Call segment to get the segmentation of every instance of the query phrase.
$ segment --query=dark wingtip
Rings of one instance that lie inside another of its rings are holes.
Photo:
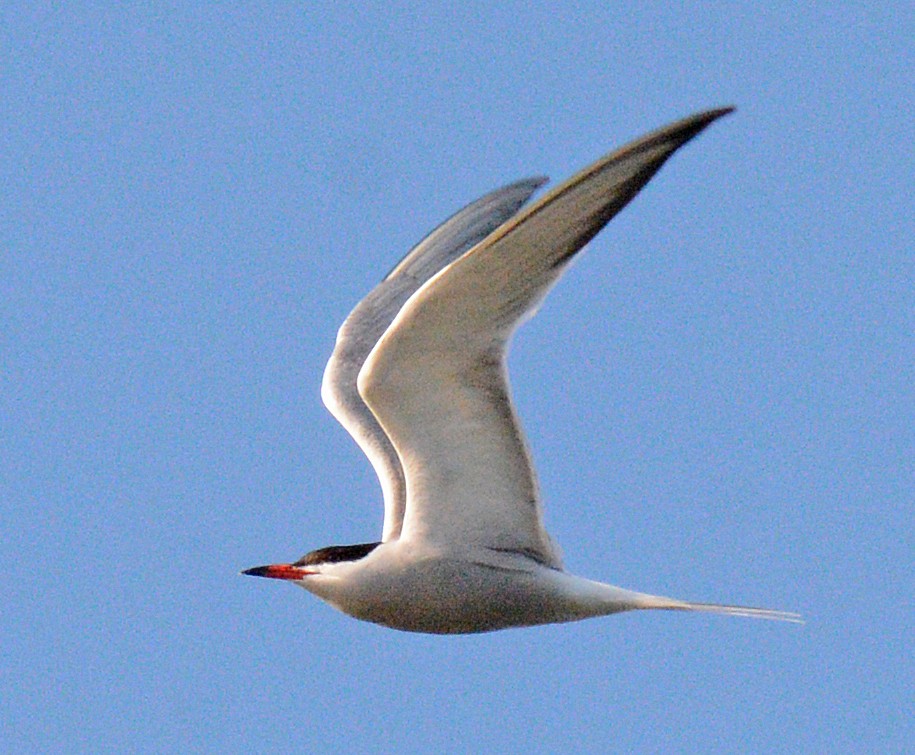
[[[706,112],[713,118],[717,118],[731,113],[736,110],[736,106],[732,105],[724,106]]]
[[[696,113],[662,127],[622,147],[604,158],[586,171],[593,170],[597,167],[603,167],[616,159],[641,153],[663,145],[665,150],[646,165],[646,169],[640,179],[633,184],[632,191],[623,202],[619,203],[613,214],[628,202],[647,182],[676,150],[695,137],[714,121],[733,112],[735,106],[726,106]]]
[[[707,124],[721,117],[728,115],[736,110],[736,106],[729,105],[700,112],[688,117],[684,120],[688,121],[693,120],[705,124]]]
[[[697,113],[667,127],[663,131],[668,131],[680,132],[684,138],[684,141],[688,140],[699,133],[716,120],[735,111],[735,106],[725,106],[723,107]]]

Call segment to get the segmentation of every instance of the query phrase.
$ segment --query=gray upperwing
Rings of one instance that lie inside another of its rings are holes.
[[[399,536],[405,508],[405,480],[400,460],[392,444],[357,391],[357,377],[368,355],[408,298],[433,275],[456,259],[517,213],[520,208],[547,179],[537,177],[519,181],[496,190],[471,203],[440,225],[411,250],[384,279],[351,312],[339,330],[334,350],[325,369],[322,385],[322,398],[326,406],[357,442],[376,470],[383,490],[385,512],[382,539],[386,541]]]

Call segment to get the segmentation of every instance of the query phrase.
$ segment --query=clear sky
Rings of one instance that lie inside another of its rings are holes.
[[[912,711],[915,459],[915,260],[913,256],[913,11],[910,3],[506,3],[6,3],[0,25],[0,538],[0,751],[303,752],[900,752],[915,741]],[[589,248],[517,339],[511,361],[515,394],[538,467],[549,525],[572,571],[604,581],[687,599],[755,604],[802,612],[806,626],[653,612],[469,637],[412,636],[351,620],[296,588],[238,575],[240,568],[297,557],[315,547],[376,539],[381,525],[380,491],[367,461],[319,402],[320,378],[338,326],[349,310],[419,238],[459,207],[505,182],[543,173],[558,181],[623,142],[696,110],[731,104],[739,108],[682,150]]]

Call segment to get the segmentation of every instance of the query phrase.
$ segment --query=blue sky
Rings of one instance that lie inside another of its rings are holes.
[[[794,4],[499,3],[317,4],[10,4],[2,10],[0,88],[0,498],[2,502],[0,724],[8,752],[69,751],[633,752],[891,752],[911,745],[915,443],[915,274],[912,193],[913,11],[908,3]],[[319,384],[337,327],[352,306],[426,232],[477,195],[521,177],[548,173],[555,182],[629,139],[697,110],[729,104],[739,108],[681,151],[591,246],[517,338],[511,362],[515,395],[537,462],[549,523],[571,570],[596,579],[687,599],[758,604],[803,612],[805,626],[654,612],[470,637],[411,636],[350,620],[297,589],[237,575],[246,566],[292,558],[321,545],[369,541],[381,531],[380,492],[367,461],[319,402]]]

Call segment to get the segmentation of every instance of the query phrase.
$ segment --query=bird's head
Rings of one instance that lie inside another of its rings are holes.
[[[373,551],[381,543],[377,542],[344,546],[330,546],[310,552],[295,562],[259,566],[244,570],[241,574],[305,583],[309,581],[309,577],[319,575],[334,576],[335,572],[341,571],[341,567],[345,567],[359,561]]]

